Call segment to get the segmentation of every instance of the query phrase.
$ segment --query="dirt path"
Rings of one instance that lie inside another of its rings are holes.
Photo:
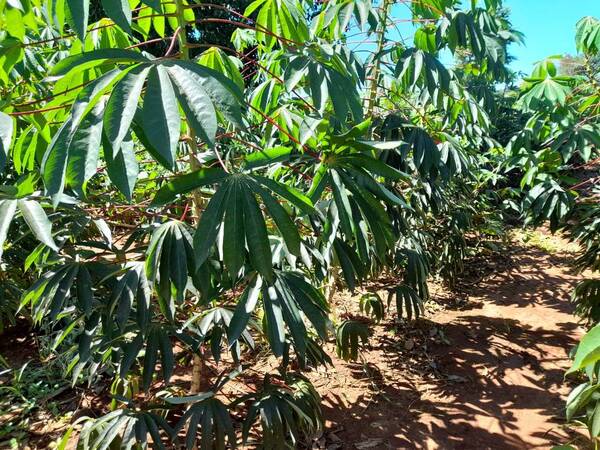
[[[408,448],[429,449],[545,449],[568,440],[567,432],[561,427],[565,397],[569,390],[562,382],[564,371],[569,363],[567,353],[582,333],[571,313],[570,294],[578,278],[570,273],[566,261],[536,248],[515,248],[510,268],[472,287],[465,302],[430,315],[406,336],[401,330],[396,336],[382,330],[376,332],[373,349],[365,354],[366,364],[350,365],[337,361],[335,370],[317,380],[326,407],[325,414],[329,425],[325,448],[392,449]]]

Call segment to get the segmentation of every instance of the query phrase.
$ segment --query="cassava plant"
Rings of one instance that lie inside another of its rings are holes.
[[[488,113],[481,100],[466,88],[462,75],[440,63],[439,52],[467,55],[470,69],[502,82],[509,44],[519,39],[501,10],[501,1],[422,0],[408,3],[410,18],[393,17],[392,2],[361,0],[255,0],[242,12],[238,4],[180,0],[91,1],[87,0],[9,0],[0,2],[0,95],[0,241],[5,273],[18,272],[22,312],[28,312],[38,332],[50,337],[73,382],[105,386],[113,401],[107,414],[86,420],[77,436],[79,448],[165,448],[181,444],[188,448],[225,448],[252,441],[265,448],[298,447],[322,428],[319,395],[301,371],[331,362],[321,344],[337,335],[324,287],[351,289],[389,269],[401,275],[390,291],[399,316],[418,317],[428,296],[427,277],[436,272],[451,280],[465,255],[464,233],[473,232],[472,207],[487,198],[496,171],[487,152],[501,147],[491,136]],[[357,341],[368,338],[368,329],[354,334],[350,322],[342,322],[337,332],[343,358],[357,358]],[[258,350],[267,350],[277,362],[273,372],[250,377]],[[414,43],[390,40],[389,27],[405,19],[415,30]],[[231,26],[231,46],[210,40],[207,23]],[[374,37],[376,48],[352,40],[355,34]],[[356,45],[364,45],[369,57],[359,58]],[[454,236],[440,249],[439,238],[446,234]],[[191,376],[191,386],[181,384],[181,374]]]

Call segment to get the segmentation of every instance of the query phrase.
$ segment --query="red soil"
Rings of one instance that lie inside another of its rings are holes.
[[[378,326],[371,349],[364,354],[365,364],[347,364],[336,360],[334,370],[313,377],[324,400],[328,431],[317,447],[331,449],[339,448],[376,449],[546,449],[572,439],[564,427],[564,400],[571,388],[563,383],[564,370],[569,366],[568,352],[583,333],[572,313],[570,294],[579,277],[570,273],[566,262],[537,249],[516,248],[509,268],[470,288],[462,302],[427,316],[413,327],[398,331],[395,336]]]

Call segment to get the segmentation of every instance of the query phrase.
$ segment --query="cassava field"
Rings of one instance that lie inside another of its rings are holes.
[[[112,450],[117,449],[598,449],[600,437],[600,5],[593,5],[569,26],[572,54],[547,55],[524,72],[515,70],[515,49],[528,45],[527,34],[513,25],[512,13],[526,4],[489,0],[0,0],[0,449]],[[560,12],[558,6],[544,5],[532,22]]]

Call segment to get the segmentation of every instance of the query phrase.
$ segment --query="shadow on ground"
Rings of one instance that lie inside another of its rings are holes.
[[[491,449],[496,450],[546,448],[568,441],[570,437],[562,426],[565,397],[570,388],[563,383],[564,370],[569,366],[568,352],[576,343],[581,332],[571,311],[570,293],[577,279],[563,262],[539,250],[518,248],[508,270],[472,287],[468,292],[470,308],[442,311],[419,325],[426,338],[416,341],[415,347],[407,351],[406,336],[377,333],[372,351],[365,353],[366,364],[335,368],[346,379],[347,389],[322,390],[330,431],[341,440],[338,448],[392,448]],[[431,333],[443,334],[443,341],[431,342]]]

